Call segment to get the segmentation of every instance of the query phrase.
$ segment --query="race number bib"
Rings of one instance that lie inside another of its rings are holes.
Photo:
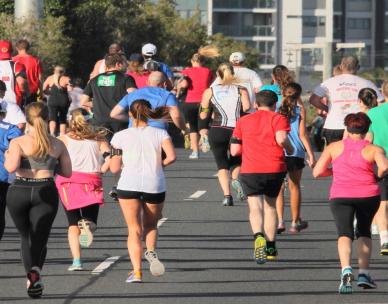
[[[99,75],[97,81],[97,86],[100,87],[111,87],[115,86],[116,79],[116,75]]]

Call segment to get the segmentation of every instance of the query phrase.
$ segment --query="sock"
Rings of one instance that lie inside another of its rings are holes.
[[[276,248],[275,243],[275,241],[267,241],[266,244],[267,248]]]
[[[254,240],[256,240],[259,236],[264,237],[264,234],[260,232],[258,232],[254,234]]]
[[[73,265],[81,265],[81,259],[80,258],[77,258],[73,259]]]
[[[380,238],[380,242],[382,246],[384,243],[388,243],[388,230],[384,230],[379,232]]]
[[[352,267],[350,266],[346,266],[342,268],[342,272],[343,274],[345,270],[349,270],[347,272],[350,270],[351,273],[352,271]]]
[[[224,195],[225,199],[227,197],[232,197],[232,195]]]
[[[368,275],[369,277],[369,270],[367,269],[362,269],[360,268],[358,272],[359,275],[362,274]]]

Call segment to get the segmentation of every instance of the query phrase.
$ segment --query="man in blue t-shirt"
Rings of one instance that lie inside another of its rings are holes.
[[[178,108],[178,102],[175,96],[164,88],[166,84],[166,78],[162,72],[155,71],[151,73],[148,79],[148,86],[144,87],[126,95],[120,101],[113,109],[110,114],[111,118],[119,120],[129,121],[129,127],[132,127],[132,122],[129,118],[128,113],[130,105],[135,101],[141,99],[149,101],[153,109],[160,107],[168,107],[170,116],[175,126],[183,131],[187,129],[183,118]],[[167,129],[167,123],[165,122],[150,120],[148,125],[159,128]]]

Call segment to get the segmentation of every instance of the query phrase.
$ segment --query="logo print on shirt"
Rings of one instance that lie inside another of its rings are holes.
[[[97,86],[100,87],[111,87],[115,86],[116,79],[116,75],[99,75],[97,81]]]

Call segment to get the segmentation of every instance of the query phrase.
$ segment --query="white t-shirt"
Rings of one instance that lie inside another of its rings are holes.
[[[123,153],[122,158],[123,166],[120,178],[118,182],[117,189],[127,191],[135,191],[149,193],[161,193],[166,191],[166,187],[165,178],[162,165],[162,142],[170,137],[166,131],[162,129],[149,126],[141,128],[132,127],[119,132],[114,135],[111,141],[111,145],[115,148],[122,149]]]
[[[68,112],[70,112],[75,109],[81,107],[80,105],[81,97],[83,93],[83,91],[82,89],[78,87],[74,87],[71,91],[68,92],[71,102]]]
[[[384,100],[384,98],[375,84],[370,81],[353,74],[340,74],[342,75],[335,76],[326,80],[314,89],[314,94],[320,97],[326,97],[328,100],[328,108],[329,108],[326,120],[324,126],[325,129],[344,129],[344,118],[351,113],[356,113],[360,111],[358,100],[358,94],[361,89],[366,88],[374,89],[378,95],[378,101]]]
[[[2,109],[6,110],[6,115],[4,119],[5,122],[12,124],[17,126],[17,125],[22,123],[26,123],[26,119],[24,114],[20,108],[16,103],[12,102],[7,102],[6,100],[2,100],[0,103]]]

